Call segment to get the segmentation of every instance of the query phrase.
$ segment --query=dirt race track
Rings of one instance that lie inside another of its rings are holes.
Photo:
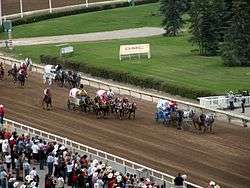
[[[7,118],[56,134],[111,153],[145,165],[158,170],[174,175],[179,172],[186,173],[189,181],[196,183],[205,187],[209,180],[214,180],[222,185],[223,188],[250,188],[250,129],[216,122],[214,134],[199,134],[192,131],[177,131],[176,128],[167,128],[157,124],[153,121],[154,104],[143,101],[137,101],[138,107],[137,116],[135,120],[102,119],[97,119],[94,115],[77,112],[68,111],[66,107],[68,92],[67,88],[52,87],[54,107],[53,111],[46,111],[41,108],[41,101],[44,85],[43,86],[40,74],[31,73],[25,88],[21,88],[16,86],[12,83],[10,77],[0,82],[0,103],[6,104],[7,112]],[[90,88],[86,88],[89,93],[93,94],[96,89]]]
[[[23,4],[23,10],[24,12],[29,11],[44,9],[49,9],[49,1],[47,0],[22,0]],[[8,15],[13,14],[20,13],[20,5],[19,0],[2,0],[2,3],[3,15]],[[52,7],[54,8],[68,6],[73,5],[82,4],[86,2],[85,0],[51,0]],[[88,0],[89,3],[104,1],[108,1],[106,0]]]

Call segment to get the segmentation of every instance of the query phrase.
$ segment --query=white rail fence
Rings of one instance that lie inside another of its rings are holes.
[[[200,101],[200,105],[205,107],[217,109],[225,109],[229,108],[229,98],[225,96],[213,96],[211,97],[202,97],[198,98]],[[234,107],[238,108],[241,107],[241,96],[235,96]],[[246,102],[245,101],[245,106],[250,106],[250,96],[245,96]]]
[[[88,154],[92,159],[97,159],[102,160],[110,164],[114,164],[118,166],[123,167],[124,173],[129,172],[142,172],[142,171],[146,172],[146,175],[156,181],[161,183],[167,187],[165,188],[175,188],[174,183],[174,179],[175,177],[162,172],[158,171],[137,163],[131,161],[109,153],[88,146],[69,139],[65,137],[63,137],[44,131],[19,123],[9,119],[4,118],[4,127],[11,131],[15,130],[19,133],[27,133],[32,136],[38,136],[47,140],[55,141],[64,145],[72,151],[78,151],[82,153]],[[185,186],[182,188],[204,188],[190,182],[185,182]]]
[[[28,11],[22,11],[25,9],[24,5],[23,0],[18,0],[20,1],[19,4],[20,13],[13,14],[9,15],[0,15],[0,20],[11,19],[22,18],[28,16],[39,14],[53,13],[56,12],[62,12],[70,10],[74,10],[81,9],[88,7],[101,5],[108,4],[113,4],[123,2],[127,2],[127,0],[111,0],[107,1],[95,2],[89,3],[89,1],[88,0],[82,1],[82,4],[72,5],[60,7],[53,7],[53,0],[49,0],[48,3],[48,8],[44,9]],[[3,9],[6,7],[2,7]]]
[[[156,94],[128,87],[121,86],[117,84],[114,84],[85,76],[82,76],[82,83],[89,86],[102,89],[108,89],[110,88],[119,94],[123,94],[128,95],[132,97],[153,102],[157,102],[160,99],[171,100],[175,100],[178,104],[190,109],[190,108],[194,108],[203,112],[207,112],[206,111],[210,112],[215,113],[215,117],[219,119],[225,118],[230,122],[233,120],[237,120],[241,122],[244,127],[247,127],[250,121],[250,117],[245,116],[243,115],[239,115],[231,112],[227,112],[222,110],[215,109],[201,106],[201,105],[193,103],[175,99],[161,95]],[[0,61],[6,64],[12,65],[14,63],[20,64],[22,61],[7,57],[1,56],[0,57]],[[43,66],[39,65],[32,65],[32,71],[38,72],[39,73],[43,73]]]

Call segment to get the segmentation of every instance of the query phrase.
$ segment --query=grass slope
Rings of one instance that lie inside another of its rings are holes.
[[[224,93],[229,90],[248,89],[250,88],[249,79],[250,81],[250,68],[232,67],[224,67],[222,61],[219,57],[203,57],[191,53],[192,46],[187,42],[188,36],[187,35],[179,37],[174,37],[168,38],[163,36],[147,38],[108,41],[102,42],[78,43],[71,44],[75,47],[75,54],[66,58],[82,62],[87,62],[102,67],[107,67],[116,70],[125,70],[136,75],[151,76],[180,86],[187,86],[195,89],[208,90],[218,94]],[[131,61],[128,60],[120,62],[118,56],[120,44],[135,44],[138,43],[151,43],[152,59],[149,60],[145,59],[137,60],[135,59]],[[39,46],[16,47],[14,53],[19,55],[21,58],[28,56],[32,57],[34,61],[39,62],[39,55],[44,54],[57,55],[58,57],[60,47],[53,45],[43,45]]]
[[[134,7],[121,8],[96,12],[82,14],[52,19],[35,23],[24,25],[17,26],[13,28],[13,34],[14,38],[34,37],[43,36],[63,35],[70,34],[77,34],[93,32],[104,31],[108,31],[121,29],[134,28],[149,26],[160,26],[161,19],[158,12],[159,8],[159,4],[154,3],[152,4],[142,5]]]

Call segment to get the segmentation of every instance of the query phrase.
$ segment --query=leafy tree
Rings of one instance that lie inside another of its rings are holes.
[[[218,54],[219,46],[219,42],[222,40],[223,36],[222,30],[223,20],[222,20],[225,7],[224,0],[194,0],[192,1],[191,1],[189,14],[190,16],[190,21],[191,23],[190,28],[192,36],[190,40],[192,42],[198,45],[199,49],[199,53],[202,55],[214,55]]]
[[[222,56],[225,65],[232,66],[250,66],[250,1],[248,0],[236,0],[233,2],[232,11],[232,18],[230,24],[230,26],[227,31],[225,37],[225,39],[222,50],[223,51]]]
[[[163,19],[162,24],[166,32],[165,34],[168,36],[177,36],[179,32],[180,32],[183,25],[185,23],[182,17],[183,14],[187,8],[187,0],[160,0],[161,5],[160,7],[160,11],[163,16]]]

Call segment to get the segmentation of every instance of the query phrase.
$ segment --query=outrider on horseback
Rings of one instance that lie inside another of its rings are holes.
[[[50,88],[46,88],[45,90],[44,88],[44,95],[42,103],[43,109],[50,110],[52,109],[52,99],[51,90]]]

